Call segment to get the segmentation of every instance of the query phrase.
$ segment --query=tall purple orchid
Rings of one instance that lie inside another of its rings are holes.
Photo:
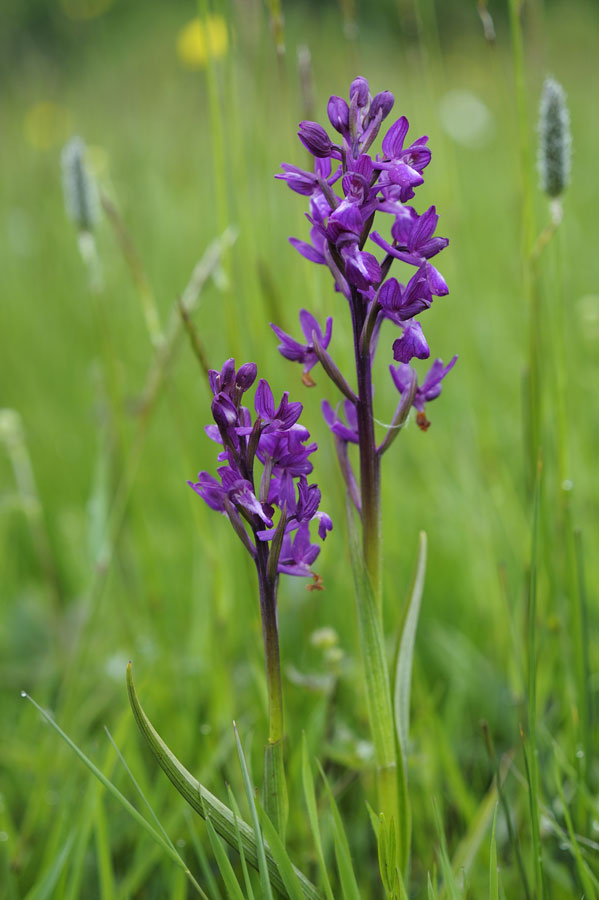
[[[361,519],[363,563],[375,609],[375,622],[370,621],[363,609],[368,603],[358,589],[358,609],[371,724],[379,776],[379,801],[388,818],[401,819],[407,805],[407,790],[401,749],[397,756],[395,732],[380,726],[386,715],[393,724],[388,673],[382,645],[381,552],[380,529],[381,459],[414,407],[418,426],[425,431],[429,426],[425,407],[440,394],[443,380],[458,358],[454,357],[446,366],[437,358],[420,385],[412,360],[429,358],[430,350],[419,319],[437,298],[448,294],[447,282],[431,261],[447,246],[449,239],[435,235],[439,217],[433,205],[420,215],[410,203],[432,157],[426,136],[408,140],[409,121],[402,115],[385,133],[379,153],[369,152],[394,104],[393,94],[385,90],[372,97],[366,79],[358,76],[350,86],[349,101],[333,95],[327,105],[329,123],[337,134],[333,140],[319,123],[301,122],[298,138],[314,158],[313,173],[285,163],[278,177],[296,192],[309,198],[310,241],[289,238],[293,246],[309,261],[329,267],[336,291],[347,300],[353,331],[355,375],[348,379],[337,367],[330,352],[332,321],[328,319],[324,336],[321,327],[305,309],[300,315],[305,345],[271,325],[281,342],[279,349],[283,356],[304,365],[304,383],[309,384],[306,374],[318,361],[344,396],[343,413],[323,402],[323,413],[334,438],[347,493]],[[400,396],[390,427],[380,443],[375,438],[372,373],[373,362],[385,320],[401,331],[390,347],[395,365],[390,365],[390,373]],[[409,851],[409,823],[401,836],[401,863],[405,867]],[[392,219],[388,236],[373,228],[381,213]],[[358,444],[359,478],[353,470],[348,446]],[[403,262],[403,280],[390,276],[390,269]]]
[[[387,438],[377,447],[374,434],[372,366],[382,324],[386,319],[402,331],[392,344],[393,359],[400,364],[399,373],[391,366],[391,374],[401,396],[397,407],[404,419],[411,405],[416,408],[418,425],[425,430],[428,426],[424,405],[440,393],[442,379],[453,365],[456,357],[446,367],[437,359],[420,388],[410,361],[430,357],[430,350],[418,317],[430,308],[435,298],[448,294],[447,283],[430,261],[449,244],[447,238],[434,235],[439,218],[434,205],[420,215],[409,204],[432,157],[426,135],[408,143],[409,122],[403,115],[386,131],[379,154],[368,153],[395,101],[388,90],[371,96],[367,80],[358,76],[350,86],[350,103],[335,95],[329,99],[327,110],[331,126],[340,136],[333,142],[321,124],[303,121],[299,128],[299,139],[314,157],[314,173],[286,164],[276,177],[285,181],[292,190],[310,198],[310,243],[291,237],[290,242],[308,260],[329,267],[337,289],[348,301],[353,327],[357,390],[353,393],[326,350],[331,340],[332,320],[328,318],[325,335],[309,312],[302,310],[300,317],[306,344],[300,343],[273,324],[283,356],[304,364],[304,376],[319,361],[353,406],[360,457],[360,500],[357,504],[362,518],[364,555],[373,585],[379,588],[378,549],[380,481],[380,458],[391,442]],[[393,216],[389,240],[372,228],[378,212]],[[388,274],[395,260],[408,266],[404,284]],[[349,483],[353,477],[345,456],[342,468]],[[372,251],[378,248],[385,252],[379,260]],[[397,414],[392,427],[398,429]],[[340,441],[339,428],[333,430]]]
[[[321,548],[311,540],[311,523],[315,523],[320,538],[324,540],[332,525],[329,515],[319,510],[321,495],[318,485],[307,483],[313,468],[310,457],[317,448],[306,428],[298,423],[303,404],[289,401],[288,391],[276,406],[270,385],[261,378],[255,392],[255,419],[241,401],[257,377],[257,365],[248,362],[236,371],[234,359],[228,359],[220,371],[210,370],[209,377],[213,394],[212,413],[215,424],[206,426],[207,435],[220,445],[218,478],[205,471],[199,473],[197,482],[187,482],[210,508],[227,516],[233,528],[254,561],[258,577],[268,693],[269,734],[265,752],[264,800],[266,809],[280,834],[284,834],[287,812],[287,796],[283,762],[284,726],[277,616],[277,590],[279,573],[313,578],[312,588],[319,588],[322,580],[311,570]]]

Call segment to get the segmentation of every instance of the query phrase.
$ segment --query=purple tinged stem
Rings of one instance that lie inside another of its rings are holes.
[[[411,382],[410,387],[402,395],[393,417],[391,424],[383,440],[377,449],[377,455],[380,457],[391,445],[399,433],[406,421],[413,403],[416,393],[418,385],[416,372],[412,369]]]
[[[318,340],[317,334],[314,330],[311,336],[311,340],[313,344],[314,350],[324,370],[331,380],[347,398],[353,403],[357,403],[358,398],[334,362],[327,350],[322,347]]]
[[[327,201],[331,209],[334,210],[340,205],[340,200],[335,193],[324,177],[319,177],[318,181],[320,189]]]
[[[241,519],[241,517],[237,509],[227,496],[224,499],[225,510],[235,532],[252,557],[256,555],[256,550],[250,539]]]
[[[269,580],[276,581],[278,570],[278,564],[285,533],[285,529],[287,522],[287,508],[286,504],[281,513],[279,521],[270,545],[270,549],[268,558],[267,573]]]
[[[378,299],[375,298],[370,307],[360,336],[360,352],[363,354],[370,353],[372,336],[374,331],[378,315],[381,309]]]
[[[380,497],[380,459],[376,451],[374,427],[371,359],[368,347],[364,353],[360,346],[360,337],[364,326],[365,318],[364,304],[356,288],[352,287],[350,301],[354,338],[354,349],[358,386],[358,402],[356,406],[359,442],[362,532],[364,559],[380,614],[381,606]]]
[[[342,475],[345,482],[348,493],[359,515],[361,515],[361,503],[359,490],[349,458],[348,447],[348,443],[334,434],[335,443],[335,447]]]

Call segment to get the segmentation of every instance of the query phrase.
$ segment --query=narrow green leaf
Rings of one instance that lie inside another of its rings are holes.
[[[287,890],[290,900],[303,900],[303,893],[292,864],[284,845],[278,833],[262,807],[258,805],[258,812],[263,831],[270,848],[272,854],[277,864]]]
[[[42,716],[57,732],[87,767],[104,786],[121,804],[129,813],[153,838],[163,849],[167,854],[185,873],[198,892],[205,897],[182,859],[169,845],[164,839],[126,798],[79,748],[58,725],[47,712],[26,693],[22,691],[22,696],[30,701]],[[33,897],[27,899],[33,900]]]
[[[528,625],[528,733],[529,752],[526,767],[529,785],[529,805],[531,821],[533,864],[537,900],[543,900],[545,895],[540,830],[539,795],[539,779],[536,728],[536,669],[537,665],[536,650],[537,581],[539,532],[540,520],[540,502],[542,479],[542,464],[539,458],[533,501],[531,552],[529,584]]]
[[[428,872],[427,889],[428,900],[438,900],[438,896],[436,890],[433,886],[430,874]]]
[[[258,867],[263,895],[264,900],[273,900],[269,874],[266,862],[266,857],[264,844],[260,828],[254,794],[254,790],[251,781],[247,765],[235,723],[234,724],[235,738],[245,786],[246,794],[253,826],[258,862]]]
[[[244,895],[237,879],[230,861],[220,840],[210,820],[210,816],[208,812],[206,819],[206,826],[212,850],[229,897],[232,900],[245,900]]]
[[[359,633],[365,680],[365,689],[371,734],[374,744],[377,768],[378,803],[387,820],[396,822],[399,833],[397,864],[402,872],[406,870],[409,857],[411,823],[404,762],[396,735],[389,676],[383,632],[372,585],[364,564],[361,543],[354,512],[347,500],[347,515],[350,552],[354,577]]]
[[[555,768],[555,779],[557,788],[562,805],[564,817],[569,838],[569,847],[574,857],[579,878],[584,891],[584,896],[585,900],[597,900],[597,894],[593,881],[593,876],[582,855],[576,836],[574,829],[571,815],[567,803],[559,773],[557,762]]]
[[[237,839],[237,848],[240,856],[246,891],[248,900],[255,900],[244,851],[238,824],[240,817],[239,809],[230,785],[226,785],[231,809],[233,813]]]
[[[227,841],[233,848],[237,849],[237,834],[240,834],[246,859],[254,869],[259,869],[258,852],[254,831],[241,818],[236,822],[232,811],[194,778],[175,756],[155,730],[141,707],[134,687],[131,664],[127,668],[127,684],[130,702],[136,721],[140,730],[157,761],[169,779],[191,807],[204,818],[209,807],[211,821],[217,833]],[[265,851],[270,881],[274,887],[287,897],[287,892],[273,857],[267,847]],[[302,885],[304,896],[308,900],[320,900],[319,892],[303,874],[296,869],[296,874]]]
[[[333,832],[335,852],[344,900],[360,900],[360,894],[352,862],[348,841],[340,814],[326,775],[321,765],[317,763],[326,788],[333,816]]]
[[[416,566],[400,626],[395,668],[395,675],[393,695],[396,727],[403,758],[407,760],[409,733],[409,725],[411,681],[415,639],[425,578],[427,553],[427,540],[425,532],[420,532],[418,556]]]
[[[313,839],[325,893],[327,900],[334,900],[323,852],[314,782],[312,771],[309,760],[305,732],[302,737],[302,776],[304,796],[308,813],[308,817]]]
[[[209,893],[210,900],[223,900],[222,895],[212,870],[206,851],[199,838],[193,817],[190,809],[186,806],[184,809],[184,817],[188,826],[192,845],[195,851],[202,875],[203,880]]]
[[[451,900],[459,900],[458,895],[458,890],[448,853],[446,840],[440,811],[436,801],[433,801],[433,806],[435,823],[440,845],[440,850],[439,854],[443,879],[443,894],[447,893]]]
[[[469,874],[478,851],[484,839],[491,821],[498,796],[495,780],[490,787],[470,821],[466,832],[455,851],[452,861],[452,868],[455,874],[461,871]],[[501,772],[498,777],[502,777]]]
[[[499,876],[497,858],[496,835],[496,825],[498,804],[496,804],[493,819],[491,838],[489,872],[489,900],[499,900]]]
[[[55,887],[64,866],[70,854],[75,837],[75,830],[72,830],[59,853],[50,867],[43,875],[26,896],[24,900],[50,900],[54,895]],[[38,705],[29,697],[28,697],[35,706]],[[45,713],[39,708],[43,715]],[[52,721],[47,717],[50,722]]]
[[[283,739],[274,742],[268,741],[264,749],[264,763],[262,793],[264,805],[271,820],[284,841],[289,810],[287,789],[284,764],[284,748]]]
[[[105,812],[103,804],[103,797],[100,792],[97,797],[95,816],[95,827],[96,849],[97,866],[101,900],[115,900],[116,894],[115,878],[110,851],[110,843],[108,835],[108,830]]]

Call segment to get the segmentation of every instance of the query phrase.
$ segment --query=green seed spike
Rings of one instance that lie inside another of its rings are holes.
[[[558,82],[549,76],[544,82],[539,111],[539,133],[538,166],[541,188],[551,199],[560,196],[569,184],[571,163],[571,143],[570,118],[564,90]]]
[[[87,166],[85,157],[86,145],[81,137],[73,137],[63,148],[61,156],[63,186],[65,206],[69,218],[73,221],[80,231],[92,232],[99,219],[100,211],[99,195],[96,183]]]

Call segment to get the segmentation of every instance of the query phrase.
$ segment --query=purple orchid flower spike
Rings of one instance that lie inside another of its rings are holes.
[[[449,294],[444,276],[431,262],[448,244],[448,239],[435,235],[439,217],[434,205],[421,214],[406,203],[414,197],[432,157],[426,135],[409,142],[409,121],[401,115],[383,132],[380,152],[370,152],[395,101],[389,90],[372,95],[368,81],[359,75],[350,86],[349,101],[333,94],[327,104],[327,117],[335,135],[316,122],[301,122],[299,138],[315,158],[315,176],[285,165],[282,177],[291,189],[309,196],[310,239],[289,239],[303,257],[330,270],[340,306],[348,310],[351,321],[355,369],[350,375],[342,372],[330,354],[330,318],[324,334],[306,317],[305,345],[273,326],[283,356],[304,365],[304,380],[317,359],[345,401],[343,412],[323,400],[322,413],[331,432],[347,494],[361,521],[361,558],[357,563],[357,587],[364,571],[371,586],[382,634],[381,529],[381,459],[401,432],[413,405],[421,429],[429,428],[424,406],[439,395],[443,380],[455,363],[455,356],[447,366],[436,359],[420,387],[411,360],[428,358],[431,352],[420,320],[433,305],[434,298]],[[400,329],[393,342],[392,376],[401,396],[381,442],[377,441],[374,407],[373,363],[386,328]],[[386,775],[405,771],[402,746],[397,754],[394,722],[384,741],[372,706],[370,721],[378,772],[386,774],[379,782],[381,810],[397,823],[401,818],[393,798],[399,796],[400,782],[390,788]],[[281,556],[288,572],[310,564],[314,551],[303,525],[285,531]],[[310,509],[316,493],[307,494],[305,485],[292,492],[289,474],[280,474],[279,494],[285,497],[291,526],[302,518],[301,508]],[[363,631],[361,637],[368,685],[381,684],[380,707],[391,706],[386,668],[374,656]],[[409,836],[403,835],[395,865],[404,871],[409,857]],[[358,589],[358,610],[361,618],[368,604]],[[359,457],[355,475],[351,457],[356,445]],[[378,221],[389,215],[387,230],[383,230]],[[404,277],[394,275],[400,264],[408,274]]]
[[[267,791],[264,800],[267,813],[280,834],[284,835],[287,813],[283,751],[284,723],[278,637],[277,594],[280,573],[311,578],[310,589],[323,589],[322,578],[311,569],[320,552],[320,545],[311,539],[311,528],[324,540],[333,526],[330,517],[319,509],[321,493],[317,485],[307,483],[313,467],[310,457],[317,448],[307,429],[298,422],[302,409],[302,403],[290,402],[288,391],[284,393],[277,407],[268,381],[261,378],[255,392],[254,403],[256,418],[241,403],[244,394],[254,383],[257,373],[255,363],[246,364],[236,371],[234,359],[229,359],[220,371],[210,370],[209,379],[213,394],[212,413],[215,424],[207,427],[208,435],[223,447],[219,455],[218,479],[206,471],[199,472],[197,481],[188,483],[210,508],[227,516],[234,530],[255,563],[258,579],[265,657],[269,716],[268,742],[265,749],[265,782],[277,782],[276,797]],[[304,311],[301,321],[307,340],[315,335],[326,344],[330,341],[332,320],[328,320],[325,336],[310,314]],[[286,348],[306,365],[314,364],[312,347],[304,347],[281,333]]]
[[[301,363],[303,367],[302,381],[308,388],[316,385],[309,374],[312,368],[318,363],[319,359],[314,347],[314,337],[322,349],[326,350],[331,340],[333,320],[331,316],[327,318],[324,336],[316,319],[306,310],[302,309],[299,316],[300,324],[306,340],[306,344],[301,344],[273,323],[269,325],[281,341],[278,349],[282,356],[292,361]]]

